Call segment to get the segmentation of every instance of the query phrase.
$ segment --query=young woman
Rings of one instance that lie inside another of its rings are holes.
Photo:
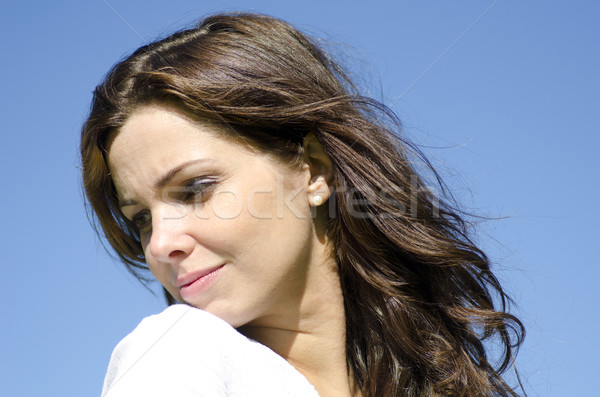
[[[129,270],[142,279],[147,268],[165,288],[169,303],[183,303],[147,320],[114,351],[103,394],[116,397],[118,387],[130,392],[166,390],[171,395],[266,395],[268,389],[276,395],[369,396],[517,396],[500,375],[511,365],[524,333],[521,321],[504,311],[507,297],[491,271],[487,257],[469,238],[466,223],[450,203],[429,190],[411,162],[420,154],[399,137],[395,116],[381,104],[360,95],[338,65],[310,39],[286,23],[268,16],[249,14],[225,14],[208,17],[196,27],[144,46],[116,65],[95,91],[91,113],[83,128],[81,147],[85,193],[103,233]],[[484,341],[493,339],[502,346],[500,357],[491,357]]]

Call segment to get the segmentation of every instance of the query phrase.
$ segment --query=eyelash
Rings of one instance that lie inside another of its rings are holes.
[[[209,192],[209,188],[213,186],[215,182],[215,179],[203,178],[194,178],[186,183],[183,188],[181,192],[181,197],[178,199],[185,202],[196,201],[204,201],[204,200]]]
[[[212,187],[216,181],[214,179],[202,178],[195,178],[186,182],[182,189],[176,189],[177,197],[171,197],[174,195],[169,193],[169,197],[186,203],[195,202],[202,202],[206,200],[206,197]],[[147,210],[142,210],[132,217],[131,221],[138,230],[138,232],[144,231],[151,223],[151,213]]]
[[[132,217],[131,221],[135,226],[138,230],[138,232],[140,232],[151,223],[151,217],[149,211],[145,210],[139,212]]]

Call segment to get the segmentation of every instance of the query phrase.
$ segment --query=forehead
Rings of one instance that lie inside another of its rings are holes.
[[[115,182],[124,174],[141,174],[172,165],[178,157],[199,156],[205,155],[210,148],[220,143],[220,139],[210,136],[214,134],[207,128],[193,123],[180,112],[174,109],[150,105],[139,108],[131,115],[120,129],[112,133],[108,141],[108,165]]]
[[[225,126],[194,120],[176,107],[157,105],[147,105],[137,108],[121,128],[110,136],[108,147],[108,165],[118,190],[132,183],[148,182],[159,173],[164,173],[183,162],[200,159],[222,164],[237,172],[258,162],[267,163],[277,168],[278,173],[290,171],[293,167],[244,144],[235,137],[235,133]]]
[[[232,140],[231,127],[205,121],[201,122],[193,119],[183,111],[174,106],[154,104],[141,105],[128,117],[123,126],[111,133],[107,140],[107,147],[110,155],[116,143],[123,143],[131,145],[137,142],[141,144],[151,140],[157,141],[162,139],[166,140],[170,139],[174,144],[178,141],[187,139],[192,140],[202,139],[206,135],[216,138]]]
[[[152,103],[140,106],[129,116],[123,126],[117,130],[109,134],[106,145],[109,156],[113,150],[115,141],[120,141],[131,149],[152,142],[167,141],[175,145],[186,141],[204,145],[219,144],[237,149],[243,149],[257,156],[266,157],[275,163],[291,165],[291,163],[297,163],[296,159],[284,159],[269,151],[270,146],[264,147],[258,144],[244,134],[240,132],[239,128],[223,123],[218,123],[211,120],[194,118],[173,104]]]

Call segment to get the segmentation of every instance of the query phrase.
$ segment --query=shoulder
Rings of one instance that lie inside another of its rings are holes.
[[[164,395],[192,396],[198,395],[193,389],[193,384],[202,378],[211,380],[205,383],[207,395],[226,395],[224,389],[219,386],[225,383],[222,357],[223,353],[222,346],[232,346],[232,341],[239,340],[242,336],[226,323],[213,315],[185,305],[173,305],[166,309],[162,313],[145,318],[138,326],[117,345],[113,352],[106,376],[102,395],[108,397],[116,396],[139,395],[155,396]]]
[[[243,336],[227,323],[214,315],[186,305],[172,305],[161,313],[145,318],[135,329],[119,343],[112,354],[103,389],[102,397],[117,397],[135,395],[156,396],[172,395],[183,396],[289,395],[306,396],[317,394],[305,378],[283,359],[266,347]],[[300,385],[300,390],[311,391],[315,393],[290,394],[279,388],[290,386],[275,377],[278,373],[296,385]],[[268,394],[268,388],[277,394]]]
[[[193,341],[199,344],[207,345],[208,338],[213,342],[206,347],[210,347],[222,341],[229,343],[234,342],[241,343],[246,339],[225,321],[207,312],[182,304],[177,304],[168,307],[161,313],[144,318],[136,328],[120,342],[117,347],[144,345],[149,343],[162,345],[167,344],[173,345],[188,344]]]

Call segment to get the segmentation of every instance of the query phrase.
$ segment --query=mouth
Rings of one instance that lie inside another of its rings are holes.
[[[203,295],[218,279],[222,272],[222,270],[227,264],[221,264],[221,265],[186,274],[177,278],[176,285],[179,288],[181,297],[186,301]]]

